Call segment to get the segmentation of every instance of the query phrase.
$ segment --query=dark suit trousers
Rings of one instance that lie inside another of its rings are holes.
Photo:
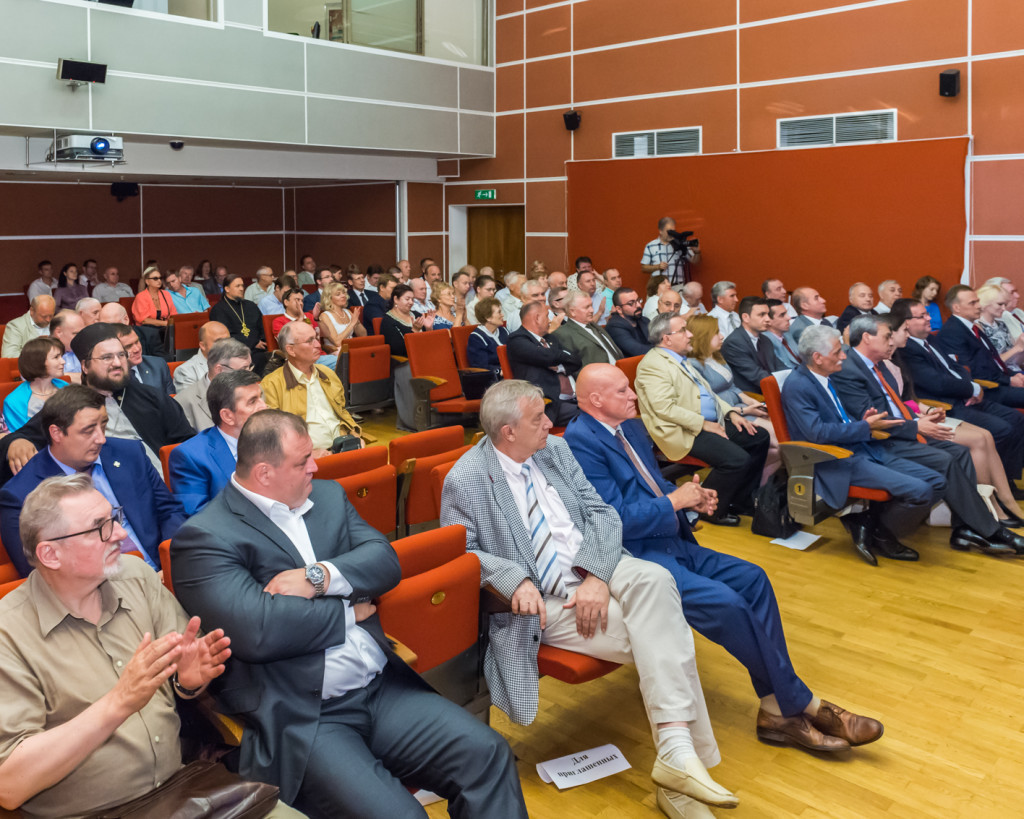
[[[997,402],[985,398],[979,404],[967,406],[961,400],[955,404],[949,414],[954,417],[983,428],[991,433],[1008,479],[1011,483],[1019,479],[1024,468],[1024,415],[1011,408]]]
[[[840,461],[849,471],[851,484],[868,488],[883,489],[892,495],[892,501],[871,504],[873,525],[879,526],[892,536],[898,538],[911,534],[923,521],[945,487],[944,481],[936,472],[906,459],[896,457],[894,453],[881,453],[875,448],[873,457],[860,453]]]
[[[897,456],[936,473],[943,479],[945,486],[940,492],[952,512],[952,522],[954,527],[965,524],[983,536],[988,537],[995,533],[998,527],[995,520],[977,491],[977,476],[969,450],[965,447],[949,441],[937,441],[924,445],[914,442],[890,439],[884,442],[886,449]]]
[[[513,754],[506,740],[458,706],[389,667],[364,688],[322,703],[320,724],[294,806],[313,819],[347,817],[354,819],[401,819],[426,816],[425,811],[402,784],[426,788],[448,799],[450,816],[468,819],[491,817],[523,819],[527,816]]]
[[[687,622],[705,637],[721,645],[747,668],[758,698],[774,694],[785,717],[800,714],[812,698],[812,692],[797,675],[792,666],[774,590],[764,571],[752,563],[687,542],[681,542],[682,554],[655,549],[637,551],[637,543],[631,542],[628,547],[635,556],[657,563],[667,569],[676,580]]]
[[[1001,386],[995,389],[987,391],[987,396],[993,400],[1008,407],[1019,408],[1024,408],[1024,388],[1008,386]]]
[[[748,513],[752,506],[754,493],[758,487],[765,460],[770,444],[770,435],[763,429],[755,426],[755,434],[751,435],[737,428],[728,417],[724,426],[729,439],[704,430],[697,435],[689,454],[709,464],[712,468],[703,484],[706,488],[715,490],[718,495],[718,514],[726,514],[732,505]]]

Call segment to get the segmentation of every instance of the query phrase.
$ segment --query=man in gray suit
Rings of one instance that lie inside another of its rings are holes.
[[[832,323],[825,318],[827,306],[826,301],[817,290],[809,287],[800,287],[793,291],[791,302],[799,315],[791,321],[791,325],[788,335],[789,344],[794,350],[798,349],[798,344],[800,335],[806,327],[816,325],[832,327]]]
[[[723,341],[721,352],[732,371],[736,385],[740,390],[761,392],[760,381],[782,368],[767,337],[769,321],[769,310],[766,298],[748,296],[741,301],[738,309],[742,325]]]
[[[565,308],[568,319],[553,334],[565,348],[581,358],[584,366],[591,363],[613,363],[623,357],[623,353],[604,328],[594,322],[594,310],[591,296],[582,291],[570,291],[567,298]]]
[[[225,713],[242,717],[245,724],[240,751],[240,771],[280,787],[282,799],[312,817],[387,818],[424,815],[404,784],[427,788],[448,799],[452,817],[527,817],[513,755],[504,738],[434,692],[392,652],[371,601],[400,582],[399,561],[387,540],[359,517],[336,482],[312,480],[316,467],[305,421],[275,409],[252,414],[238,439],[236,471],[222,492],[180,529],[171,546],[174,588],[185,610],[201,615],[206,627],[231,629],[233,658],[212,693]]]
[[[769,310],[769,322],[768,331],[764,334],[772,344],[776,357],[785,369],[795,369],[801,362],[797,349],[791,345],[787,336],[790,328],[791,319],[786,309],[789,305],[777,299],[767,299]]]
[[[459,524],[467,528],[467,545],[480,559],[482,585],[489,585],[510,601],[511,612],[491,616],[485,671],[493,702],[519,724],[531,724],[538,710],[538,647],[542,643],[620,663],[635,663],[658,750],[652,778],[663,789],[721,807],[736,806],[737,798],[712,780],[705,768],[720,761],[695,665],[692,635],[682,613],[678,590],[668,571],[653,563],[633,558],[622,548],[621,522],[616,512],[601,499],[562,439],[547,436],[552,424],[545,413],[542,390],[525,381],[509,380],[491,386],[480,403],[480,423],[488,436],[458,460],[445,481],[441,506],[441,525]]]
[[[198,432],[211,428],[214,424],[207,398],[210,383],[214,377],[222,372],[249,370],[252,365],[250,349],[236,339],[228,337],[214,343],[207,354],[208,373],[175,395],[174,399],[180,404],[190,425]]]

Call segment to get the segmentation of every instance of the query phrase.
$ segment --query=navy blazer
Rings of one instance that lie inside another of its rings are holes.
[[[140,442],[108,437],[100,452],[100,461],[108,481],[139,541],[138,545],[156,565],[160,566],[159,543],[173,537],[185,519],[181,505],[172,495],[150,462]],[[12,561],[23,577],[32,570],[23,554],[18,517],[25,498],[44,479],[65,474],[44,446],[17,475],[5,484],[0,495],[0,535]]]
[[[872,307],[867,313],[851,305],[847,305],[840,315],[835,325],[836,328],[842,333],[848,325],[857,317],[861,315],[878,315],[877,311]]]
[[[851,423],[844,423],[832,399],[805,365],[800,365],[786,378],[781,391],[782,405],[792,440],[836,445],[850,449],[857,455],[864,455],[874,461],[878,460],[873,452],[870,426],[867,421],[851,419]],[[844,466],[844,459],[815,465],[816,486],[821,496],[830,507],[840,508],[845,504],[850,484],[850,470]]]
[[[184,509],[186,516],[191,516],[201,509],[220,492],[229,481],[235,468],[236,460],[217,427],[210,427],[174,448],[169,456],[169,474],[171,490]]]
[[[1010,377],[996,362],[997,353],[981,340],[956,316],[950,316],[936,335],[934,344],[946,353],[954,355],[959,363],[969,368],[972,378],[993,381],[1002,386],[1009,385]]]
[[[500,363],[497,352],[499,343],[506,346],[510,332],[503,326],[499,326],[497,330],[500,342],[495,341],[491,335],[485,332],[479,327],[470,334],[467,341],[467,358],[471,367],[487,369],[500,369]]]
[[[359,300],[354,289],[350,288],[348,306],[350,310],[358,306],[363,306],[361,321],[369,334],[373,334],[373,318],[382,318],[388,312],[388,305],[377,293],[366,289],[362,290],[362,304]]]
[[[162,357],[144,355],[141,362],[137,368],[143,384],[156,388],[163,396],[169,396],[176,392],[166,361]],[[131,378],[135,378],[134,372]]]
[[[524,328],[520,328],[509,335],[507,346],[508,357],[515,378],[525,380],[540,387],[545,397],[551,400],[554,405],[560,404],[560,380],[557,373],[551,370],[551,366],[562,365],[569,376],[576,376],[582,367],[581,359],[575,354],[565,349],[554,335],[548,334],[543,337],[551,345],[546,349]]]
[[[310,293],[305,294],[303,298],[303,312],[312,312],[316,305],[321,302],[322,295],[319,289],[317,289]]]
[[[831,377],[831,381],[838,394],[843,405],[851,419],[860,419],[868,409],[872,408],[885,413],[893,420],[902,417],[891,408],[888,398],[873,371],[869,369],[857,352],[851,349],[842,365],[842,370]],[[887,430],[893,438],[914,441],[918,432],[916,419]],[[883,363],[879,367],[888,385],[897,396],[900,391],[898,385],[892,375]]]
[[[684,542],[696,545],[684,511],[675,512],[668,497],[657,497],[636,470],[623,447],[603,425],[591,416],[581,412],[567,425],[564,437],[585,475],[606,503],[615,509],[622,521],[622,543],[624,548],[638,556],[647,550],[666,551],[681,555],[685,550]],[[624,435],[665,496],[677,488],[663,477],[654,458],[651,441],[640,419],[634,418],[623,422],[621,426]]]
[[[608,319],[605,329],[609,335],[626,357],[643,356],[653,345],[648,341],[649,318],[638,315],[635,323],[618,314],[613,314]]]
[[[929,346],[937,356],[942,357],[959,377],[952,374],[920,344],[910,338],[902,350],[898,351],[903,363],[909,368],[917,395],[922,398],[946,401],[965,401],[973,397],[974,391],[970,373],[942,350],[929,341]]]
[[[747,330],[742,326],[730,334],[723,342],[721,352],[733,373],[735,384],[741,390],[761,393],[760,380],[783,368],[776,356],[771,342],[764,333],[759,335],[757,341],[757,352]],[[770,369],[766,370],[757,356],[759,350],[768,361]]]

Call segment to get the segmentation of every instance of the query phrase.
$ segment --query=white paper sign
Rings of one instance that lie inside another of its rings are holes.
[[[631,767],[617,747],[610,743],[602,746],[537,764],[537,772],[544,783],[554,782],[560,790],[588,783],[628,769]]]
[[[819,540],[821,536],[804,531],[798,531],[791,536],[785,539],[779,538],[770,541],[772,544],[781,545],[794,550],[805,550]]]

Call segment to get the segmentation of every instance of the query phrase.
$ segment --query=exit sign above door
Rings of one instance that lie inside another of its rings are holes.
[[[474,192],[474,200],[496,200],[497,196],[497,192],[496,189],[476,189]]]

